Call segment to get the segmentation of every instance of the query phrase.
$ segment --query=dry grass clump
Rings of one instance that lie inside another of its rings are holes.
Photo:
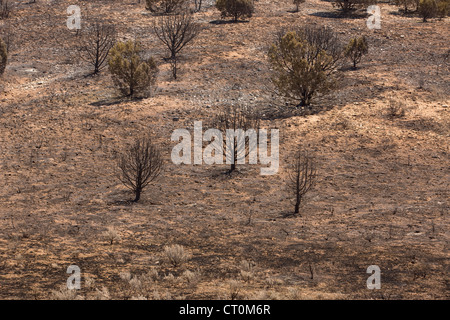
[[[171,264],[175,267],[177,267],[188,261],[191,257],[191,255],[187,252],[186,251],[183,246],[179,245],[175,244],[177,245],[165,246],[164,248],[164,252],[165,256]]]

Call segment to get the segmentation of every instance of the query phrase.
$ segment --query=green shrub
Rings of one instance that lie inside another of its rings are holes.
[[[353,68],[356,69],[357,65],[361,60],[362,56],[368,53],[368,44],[366,39],[363,35],[362,37],[356,38],[351,39],[348,44],[344,52],[345,56],[349,58],[353,63]]]
[[[167,14],[176,12],[182,9],[186,2],[186,0],[146,0],[146,9],[152,12],[153,13],[162,13]]]
[[[427,23],[428,19],[436,17],[438,12],[438,8],[436,0],[420,0],[419,6],[418,8],[418,12],[420,16],[424,20],[422,21]]]
[[[442,19],[449,15],[450,9],[450,0],[442,0],[437,3],[437,17],[440,19]]]
[[[336,70],[336,65],[341,55],[340,50],[341,47],[337,38],[333,32],[326,28],[313,28],[308,27],[297,31],[290,31],[284,34],[279,34],[277,42],[272,45],[268,53],[269,62],[273,71],[272,81],[280,94],[299,101],[299,106],[309,105],[315,93],[320,92],[325,93],[334,87],[335,81],[334,74]]]
[[[395,0],[394,2],[398,7],[402,8],[404,13],[406,14],[409,12],[413,12],[417,11],[419,4],[420,0]]]
[[[113,76],[114,81],[124,95],[129,96],[133,96],[137,94],[146,92],[155,82],[158,69],[153,58],[145,59],[142,56],[142,50],[140,45],[138,42],[129,40],[128,42],[117,42],[110,51],[110,54],[108,62],[110,72]]]
[[[347,14],[354,10],[369,6],[370,5],[374,4],[378,1],[374,0],[334,0],[333,2],[333,6],[340,8],[344,14]]]
[[[216,7],[221,13],[221,17],[224,18],[228,17],[232,17],[235,22],[240,18],[244,17],[248,18],[252,17],[254,11],[254,7],[253,0],[216,0]]]

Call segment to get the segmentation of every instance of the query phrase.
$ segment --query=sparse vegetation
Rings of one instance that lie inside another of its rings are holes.
[[[389,100],[389,104],[387,108],[387,115],[389,119],[401,118],[405,116],[405,110],[401,102],[397,100],[391,99]]]

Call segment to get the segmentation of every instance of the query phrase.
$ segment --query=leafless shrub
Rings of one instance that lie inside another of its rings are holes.
[[[164,276],[164,280],[171,283],[175,282],[176,280],[175,276],[171,273],[168,273],[170,274]]]
[[[123,184],[134,192],[135,196],[134,202],[139,201],[142,192],[145,187],[159,176],[163,169],[164,163],[160,151],[151,141],[150,137],[143,137],[135,140],[135,141],[130,148],[123,152],[118,164],[120,171],[119,179]]]
[[[194,12],[200,12],[202,8],[202,6],[203,0],[194,0]]]
[[[294,161],[293,166],[290,170],[289,174],[290,180],[289,188],[293,194],[295,203],[294,215],[299,213],[299,209],[305,195],[314,185],[316,181],[317,177],[316,162],[313,156],[307,151],[301,149],[294,155]]]
[[[0,37],[0,76],[4,73],[6,66],[8,58],[7,46]]]
[[[138,296],[133,296],[129,299],[132,300],[148,300],[145,296],[141,295],[136,295]]]
[[[252,156],[254,157],[257,151],[257,133],[260,127],[260,120],[258,116],[247,108],[242,106],[229,106],[218,113],[212,121],[212,127],[216,128],[222,132],[223,141],[214,141],[214,143],[225,144],[227,148],[223,148],[223,156],[227,159],[230,164],[229,174],[235,170],[238,163],[244,163],[246,158]],[[232,137],[229,141],[226,134],[227,130],[237,135],[236,138]],[[242,130],[243,134],[239,138],[239,130]]]
[[[183,12],[180,14],[160,17],[157,23],[155,23],[153,28],[155,33],[158,38],[167,48],[170,54],[169,61],[171,62],[173,79],[177,79],[177,65],[179,52],[187,45],[199,34],[200,30],[199,24],[194,22],[192,15],[187,12]]]
[[[184,247],[180,245],[172,245],[170,246],[165,246],[164,248],[164,252],[166,257],[171,264],[175,267],[179,266],[184,263],[188,261],[191,257],[189,253],[185,251]]]
[[[89,63],[93,68],[93,74],[97,74],[102,68],[106,66],[107,59],[109,52],[115,43],[116,37],[116,31],[114,26],[100,21],[96,21],[88,27],[83,29],[80,41],[79,51],[82,53],[81,57]]]
[[[126,271],[127,272],[121,272],[119,275],[122,280],[126,282],[129,282],[131,280],[132,276],[130,272]]]

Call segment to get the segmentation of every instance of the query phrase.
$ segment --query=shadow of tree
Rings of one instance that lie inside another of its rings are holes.
[[[219,25],[224,24],[230,24],[245,23],[249,23],[249,20],[236,20],[238,21],[230,20],[214,20],[209,22],[211,24]]]
[[[356,12],[345,13],[341,11],[327,11],[325,12],[315,12],[310,14],[311,16],[315,16],[324,18],[343,19],[362,19],[367,17],[369,15],[365,12],[358,11]]]

